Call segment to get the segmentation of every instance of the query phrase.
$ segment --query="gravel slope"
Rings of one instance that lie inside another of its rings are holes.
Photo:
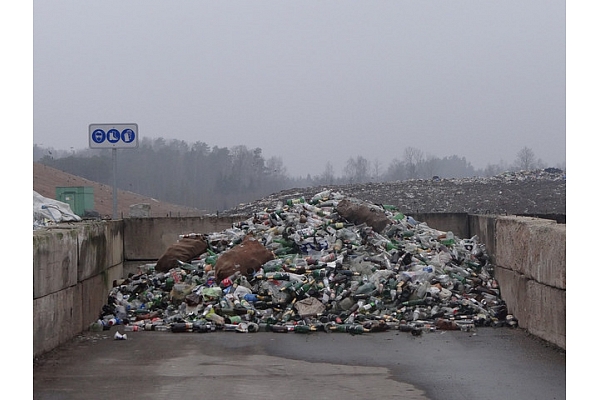
[[[404,213],[451,212],[464,212],[474,214],[530,214],[534,215],[551,214],[566,215],[566,179],[563,172],[549,169],[516,173],[508,173],[488,178],[475,178],[418,180],[334,186],[324,186],[286,190],[247,204],[241,204],[236,208],[226,211],[225,214],[247,214],[254,210],[274,207],[281,201],[302,197],[308,200],[317,193],[328,189],[377,204],[395,205]]]

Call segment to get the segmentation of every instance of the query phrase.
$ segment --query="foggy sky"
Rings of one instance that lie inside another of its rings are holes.
[[[34,0],[33,17],[33,143],[58,149],[88,149],[88,125],[92,123],[138,123],[140,137],[203,141],[210,146],[262,148],[264,157],[280,156],[291,177],[321,174],[329,160],[336,175],[342,174],[347,158],[361,156],[386,168],[394,157],[402,161],[405,147],[421,148],[425,155],[465,157],[477,169],[490,164],[513,163],[519,150],[526,146],[551,167],[566,161],[566,57],[565,1],[548,0],[494,1],[252,1],[161,1],[155,0],[87,2]]]

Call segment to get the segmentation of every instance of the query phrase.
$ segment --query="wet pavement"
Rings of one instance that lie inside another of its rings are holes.
[[[566,355],[564,351],[532,337],[522,329],[482,327],[473,332],[453,331],[437,331],[414,336],[407,332],[393,331],[361,334],[313,332],[308,334],[267,332],[247,333],[231,332],[189,333],[155,332],[150,331],[124,332],[122,326],[114,326],[108,331],[96,332],[86,331],[68,343],[34,360],[33,379],[34,399],[104,399],[112,397],[144,399],[276,399],[287,398],[318,399],[460,399],[544,399],[566,399]],[[128,335],[126,340],[114,340],[115,332]]]

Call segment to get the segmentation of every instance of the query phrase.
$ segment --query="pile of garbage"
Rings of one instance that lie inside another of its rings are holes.
[[[67,222],[77,222],[81,221],[81,218],[73,212],[69,204],[53,199],[47,198],[34,191],[33,192],[33,229],[39,229],[54,223]]]
[[[495,176],[485,177],[479,176],[459,178],[449,178],[415,179],[387,182],[354,183],[331,186],[314,186],[284,190],[252,202],[239,204],[232,209],[221,211],[217,215],[247,215],[257,209],[273,208],[283,198],[295,198],[304,196],[307,200],[319,192],[329,189],[357,198],[379,204],[394,205],[407,214],[430,213],[449,213],[494,214],[502,215],[507,214],[566,214],[566,176],[564,171],[554,168],[547,168],[543,170],[507,172]]]
[[[325,189],[308,200],[302,197],[280,201],[275,207],[258,211],[251,217],[221,232],[206,234],[189,233],[181,235],[177,244],[196,240],[203,245],[198,254],[170,253],[183,255],[171,259],[172,264],[165,264],[163,256],[159,262],[144,265],[134,274],[113,283],[113,287],[93,329],[109,329],[114,325],[123,325],[125,331],[145,330],[179,332],[211,332],[216,331],[257,332],[261,331],[306,333],[316,331],[358,334],[395,330],[420,335],[425,332],[448,330],[472,331],[479,327],[517,326],[517,320],[509,314],[484,246],[476,237],[462,239],[449,232],[434,229],[391,206],[375,204]]]

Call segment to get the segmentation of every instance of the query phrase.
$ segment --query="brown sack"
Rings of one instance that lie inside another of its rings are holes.
[[[251,235],[247,235],[241,243],[221,254],[218,258],[215,264],[215,275],[217,283],[239,271],[247,277],[251,277],[265,263],[275,258],[274,254],[265,247],[255,238]]]
[[[355,199],[344,199],[337,204],[337,213],[348,221],[358,225],[365,223],[378,233],[381,233],[390,222],[390,221],[384,211]]]
[[[157,262],[155,269],[158,272],[165,272],[180,265],[177,260],[188,263],[202,254],[207,250],[208,244],[204,239],[200,237],[193,238],[182,238],[176,243],[170,246],[160,258]]]

